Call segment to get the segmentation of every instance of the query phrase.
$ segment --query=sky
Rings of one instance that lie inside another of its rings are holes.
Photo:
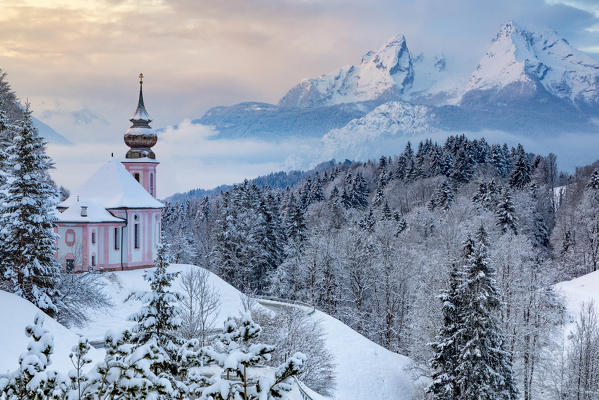
[[[197,1],[125,0],[0,0],[0,65],[20,98],[30,101],[35,115],[74,143],[69,150],[51,145],[50,152],[56,160],[58,179],[69,187],[78,185],[112,153],[125,154],[122,135],[136,106],[139,73],[144,72],[144,96],[154,127],[164,129],[156,151],[169,178],[159,189],[160,196],[197,187],[206,188],[283,168],[302,165],[297,162],[310,143],[269,143],[209,140],[213,133],[206,127],[196,127],[184,121],[199,117],[211,107],[249,101],[277,102],[287,90],[303,78],[320,75],[347,64],[357,63],[365,52],[378,47],[388,38],[398,33],[405,34],[411,52],[443,53],[454,68],[467,76],[474,68],[501,24],[509,20],[553,28],[578,48],[599,59],[599,0],[510,0],[498,1],[464,0],[346,0],[201,0]]]

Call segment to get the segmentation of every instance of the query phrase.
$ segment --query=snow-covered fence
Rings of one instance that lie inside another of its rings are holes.
[[[294,376],[293,378],[295,381],[299,391],[302,398],[302,400],[315,400],[305,391],[303,383],[297,379],[298,378]]]

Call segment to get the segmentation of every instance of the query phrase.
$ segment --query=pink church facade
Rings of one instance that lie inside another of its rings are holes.
[[[103,165],[79,188],[66,200],[58,206],[57,225],[55,230],[58,236],[56,257],[65,269],[77,272],[98,270],[99,271],[135,269],[152,266],[157,247],[160,242],[162,203],[156,199],[157,161],[151,147],[156,143],[157,135],[149,125],[151,121],[143,103],[142,84],[141,80],[138,106],[134,115],[130,120],[133,124],[125,133],[125,142],[130,148],[122,162],[112,157]]]

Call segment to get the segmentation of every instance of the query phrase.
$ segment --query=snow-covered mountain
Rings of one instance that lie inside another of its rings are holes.
[[[456,72],[444,56],[419,53],[409,49],[406,38],[401,34],[391,38],[375,51],[368,51],[358,64],[343,67],[331,73],[304,80],[289,90],[276,105],[261,103],[244,103],[228,107],[215,107],[193,122],[213,126],[219,133],[219,137],[251,137],[266,139],[300,136],[323,137],[329,146],[336,143],[347,147],[362,137],[363,144],[383,137],[418,134],[431,129],[454,132],[463,131],[499,130],[518,135],[534,136],[567,132],[595,132],[596,126],[593,122],[599,115],[599,62],[573,47],[555,32],[549,30],[524,28],[509,21],[502,26],[470,78]],[[426,106],[416,112],[415,105]],[[345,157],[358,156],[352,152]]]
[[[288,91],[279,102],[280,107],[313,107],[346,103],[367,102],[379,103],[384,101],[415,98],[426,99],[441,98],[446,96],[434,96],[444,91],[436,86],[447,76],[447,61],[443,55],[426,56],[422,53],[415,56],[409,50],[405,36],[397,35],[386,41],[377,51],[368,51],[362,58],[360,64],[346,66],[330,73],[311,79],[305,79]]]
[[[331,73],[322,75],[318,78],[306,79],[293,88],[280,100],[279,105],[285,107],[309,107],[376,100],[382,97],[395,97],[400,95],[412,86],[414,82],[414,67],[412,57],[408,49],[405,37],[401,35],[397,35],[386,42],[377,51],[369,51],[363,56],[360,64],[343,67]]]
[[[460,101],[461,105],[490,104],[513,101],[524,102],[528,101],[543,102],[554,100],[562,100],[575,105],[590,106],[599,104],[599,62],[571,46],[566,39],[559,37],[556,32],[548,30],[533,31],[519,26],[511,21],[503,25],[484,56],[473,73]]]

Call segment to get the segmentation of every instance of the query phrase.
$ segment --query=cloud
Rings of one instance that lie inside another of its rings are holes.
[[[192,123],[186,119],[175,127],[169,127],[159,134],[159,140],[154,150],[160,162],[157,185],[159,197],[165,197],[176,192],[181,192],[196,188],[212,188],[222,184],[230,184],[276,171],[307,168],[315,162],[314,149],[318,144],[318,139],[292,139],[275,142],[269,142],[249,139],[219,140],[214,139],[215,131],[210,127]],[[56,167],[52,174],[57,183],[73,190],[79,186],[114,153],[115,157],[123,158],[127,150],[123,142],[109,143],[81,143],[70,146],[48,145],[48,151],[56,163]]]

